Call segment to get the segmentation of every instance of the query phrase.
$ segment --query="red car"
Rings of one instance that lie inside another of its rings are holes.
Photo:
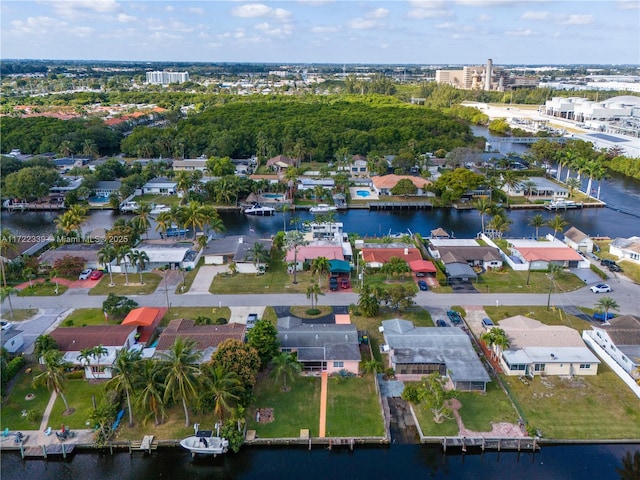
[[[95,270],[93,271],[92,271],[89,277],[90,280],[98,280],[102,278],[103,274],[104,273],[100,270]]]
[[[341,287],[342,289],[346,289],[350,288],[351,285],[350,284],[349,279],[345,278],[342,278],[341,281]]]

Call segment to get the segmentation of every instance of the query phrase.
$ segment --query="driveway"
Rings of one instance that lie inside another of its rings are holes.
[[[189,291],[184,294],[185,295],[207,294],[215,276],[220,273],[228,272],[228,265],[202,265],[199,269]]]
[[[30,354],[33,352],[33,346],[37,337],[45,333],[48,333],[60,324],[74,309],[69,308],[59,309],[40,309],[36,315],[32,319],[21,322],[14,322],[14,328],[23,331],[24,344],[22,348],[25,353]]]
[[[472,282],[468,281],[453,280],[449,283],[452,288],[454,294],[458,294],[465,293],[463,294],[472,293],[478,293],[478,292]]]
[[[228,323],[233,323],[246,324],[246,321],[249,314],[253,313],[257,314],[260,320],[263,316],[266,306],[247,307],[233,306],[229,307],[231,312],[230,318]]]

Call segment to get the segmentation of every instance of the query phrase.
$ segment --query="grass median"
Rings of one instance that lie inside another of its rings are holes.
[[[136,273],[132,273],[128,275],[129,284],[126,283],[126,278],[124,274],[113,274],[113,279],[114,285],[110,287],[110,279],[109,274],[105,274],[99,282],[89,292],[90,295],[107,295],[111,293],[118,295],[147,295],[154,292],[162,280],[162,276],[154,273],[143,273],[143,284],[140,283],[140,276]]]

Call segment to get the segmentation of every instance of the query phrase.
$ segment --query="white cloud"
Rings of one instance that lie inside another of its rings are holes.
[[[492,17],[486,14],[481,14],[475,19],[479,22],[487,22],[492,20]]]
[[[287,36],[291,34],[291,28],[287,25],[277,26],[267,23],[269,22],[265,22],[256,25],[255,28],[260,31],[269,36],[283,37]]]
[[[190,7],[186,10],[190,13],[192,13],[200,16],[205,14],[203,13],[205,13],[204,9],[197,7]]]
[[[125,13],[120,13],[117,18],[118,21],[122,23],[126,23],[130,22],[135,21],[138,19],[136,17],[124,14]]]
[[[29,17],[25,20],[15,20],[11,22],[12,28],[11,33],[16,34],[41,35],[49,35],[53,33],[61,35],[68,35],[82,37],[88,36],[94,32],[94,28],[71,25],[65,21],[50,17],[44,16]]]
[[[520,18],[526,20],[544,20],[548,19],[551,15],[549,12],[545,11],[528,11],[523,14],[522,14]]]
[[[629,9],[636,9],[640,8],[640,3],[636,0],[617,0],[616,5],[618,9],[626,10]]]
[[[387,17],[390,11],[384,8],[379,8],[377,9],[372,11],[365,14],[364,17],[367,19],[381,19]]]
[[[513,4],[513,5],[527,3],[520,0],[456,0],[456,3],[467,6],[482,7],[491,7],[496,6],[498,7],[506,5]],[[539,0],[537,1],[543,1]]]
[[[119,4],[114,0],[66,0],[65,1],[39,2],[49,4],[59,16],[70,19],[74,19],[92,13],[112,13],[120,10]]]
[[[415,0],[408,2],[412,8],[407,14],[407,17],[412,19],[421,20],[427,18],[439,18],[452,16],[453,12],[447,9],[446,2],[437,0],[428,1]]]
[[[170,5],[169,5],[165,7],[165,10],[168,12],[172,12],[174,11],[174,7]]]
[[[456,28],[456,24],[451,22],[444,22],[446,23],[439,24],[435,26],[435,28],[440,29],[451,29]]]
[[[374,28],[377,25],[375,21],[361,18],[356,18],[350,21],[346,24],[352,29],[361,30]]]
[[[585,25],[590,24],[594,22],[594,16],[589,14],[588,15],[572,14],[565,20],[560,23],[566,25]]]
[[[533,31],[529,29],[516,29],[518,30],[507,31],[506,30],[505,35],[510,36],[533,36],[538,35]]]
[[[269,16],[273,9],[263,4],[246,4],[239,7],[234,8],[231,13],[235,16],[243,18],[252,18]]]
[[[322,34],[327,33],[335,33],[339,31],[339,27],[333,26],[315,26],[311,28],[311,32],[314,33],[318,33]]]

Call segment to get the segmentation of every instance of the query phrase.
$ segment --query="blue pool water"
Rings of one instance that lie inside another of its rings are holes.
[[[363,197],[365,198],[370,196],[370,192],[366,190],[357,190],[356,192],[357,196]]]
[[[265,198],[277,199],[281,199],[283,197],[282,194],[266,193],[261,195],[261,196]]]
[[[109,203],[109,197],[99,196],[92,196],[87,200],[92,203]]]

